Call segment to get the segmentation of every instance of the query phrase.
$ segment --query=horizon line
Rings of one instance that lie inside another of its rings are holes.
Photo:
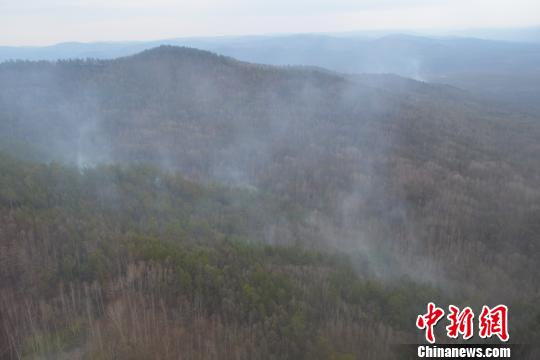
[[[165,41],[186,40],[223,39],[267,37],[280,37],[310,35],[326,36],[339,35],[347,35],[351,36],[365,34],[378,34],[385,36],[395,34],[412,35],[428,37],[452,37],[473,38],[489,40],[495,40],[474,36],[469,36],[452,34],[448,32],[487,31],[512,31],[519,30],[536,29],[540,30],[540,23],[535,25],[522,26],[494,27],[477,27],[455,28],[443,28],[391,29],[364,29],[340,31],[323,31],[301,32],[279,32],[236,34],[178,36],[148,39],[134,40],[91,40],[87,41],[73,40],[68,40],[38,45],[6,45],[0,44],[0,48],[40,48],[51,47],[70,44],[76,45],[105,44],[116,45],[127,44],[138,44]],[[508,40],[498,40],[501,41],[510,41]]]

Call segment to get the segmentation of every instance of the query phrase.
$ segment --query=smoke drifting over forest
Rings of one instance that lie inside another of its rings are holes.
[[[111,60],[6,61],[0,64],[0,287],[0,347],[5,357],[128,358],[353,358],[378,359],[395,358],[389,344],[419,341],[413,319],[429,300],[475,306],[504,303],[514,310],[510,330],[517,343],[533,343],[540,337],[538,295],[540,200],[540,122],[532,105],[518,112],[515,105],[449,85],[422,82],[418,62],[414,58],[396,57],[396,66],[407,65],[411,79],[389,74],[348,74],[311,66],[279,66],[250,63],[192,48],[163,46]]]

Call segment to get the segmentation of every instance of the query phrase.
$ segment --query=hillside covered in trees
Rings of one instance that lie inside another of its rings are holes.
[[[540,119],[491,103],[485,103],[454,87],[427,84],[390,75],[344,75],[310,67],[274,67],[246,63],[194,49],[162,47],[114,60],[69,60],[54,62],[7,62],[0,64],[0,323],[0,347],[8,357],[157,358],[354,358],[381,359],[394,357],[391,344],[420,341],[413,321],[429,301],[475,306],[504,303],[510,307],[512,340],[519,343],[535,342],[540,336],[539,280],[540,248]]]
[[[167,39],[134,42],[64,43],[47,46],[11,47],[0,46],[0,62],[12,59],[41,60],[53,60],[71,58],[91,58],[108,59],[131,55],[162,45],[186,46],[211,51],[245,61],[273,65],[311,65],[345,73],[390,73],[414,79],[457,86],[479,96],[512,106],[520,111],[540,114],[540,108],[537,101],[540,91],[540,30],[536,28],[522,29],[522,35],[501,28],[498,35],[491,31],[484,33],[475,31],[443,36],[432,34],[399,34],[389,31],[358,33],[308,34],[292,34],[256,36],[210,37]]]
[[[2,355],[31,357],[38,355],[71,358],[82,353],[89,358],[247,358],[308,358],[353,357],[369,348],[368,353],[385,355],[390,338],[405,339],[409,321],[414,321],[414,306],[440,294],[426,285],[419,285],[404,276],[398,281],[384,284],[373,278],[364,258],[352,259],[340,253],[324,253],[290,245],[270,246],[261,242],[260,225],[285,217],[290,220],[299,216],[283,208],[283,204],[265,195],[237,189],[200,186],[173,174],[142,166],[125,167],[103,166],[82,172],[55,164],[47,165],[24,163],[4,155],[1,159],[2,179],[1,220],[2,328]]]

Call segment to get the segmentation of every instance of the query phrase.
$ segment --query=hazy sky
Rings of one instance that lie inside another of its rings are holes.
[[[90,0],[0,0],[0,45],[40,45],[68,41],[141,40],[194,36],[349,31],[371,29],[424,29],[494,27],[520,27],[540,24],[540,0],[307,0]]]

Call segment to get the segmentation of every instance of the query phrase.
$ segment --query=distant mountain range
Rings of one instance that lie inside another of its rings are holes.
[[[106,59],[129,55],[164,44],[186,46],[215,52],[249,62],[277,65],[304,65],[321,67],[344,73],[389,73],[424,81],[449,84],[468,90],[476,95],[508,104],[521,111],[540,113],[540,104],[536,101],[540,94],[540,42],[519,42],[499,41],[460,37],[429,37],[399,34],[382,35],[377,33],[367,34],[264,36],[227,37],[217,38],[190,38],[161,40],[144,42],[80,43],[66,43],[43,47],[0,47],[0,62],[10,59],[53,60],[71,58],[97,58]],[[532,28],[525,39],[534,39],[535,32]],[[510,38],[510,33],[504,33]]]

